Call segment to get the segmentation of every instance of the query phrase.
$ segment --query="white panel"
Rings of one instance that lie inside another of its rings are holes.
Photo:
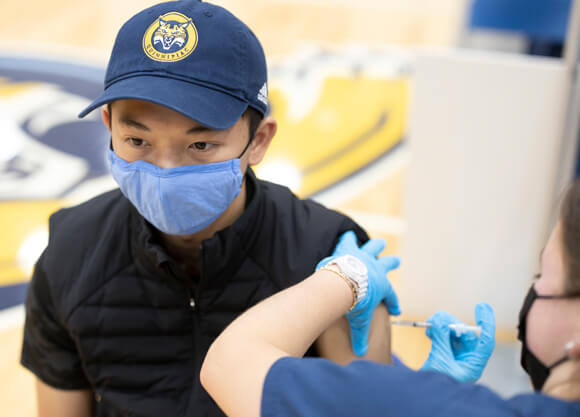
[[[473,322],[473,306],[480,301],[488,301],[495,309],[499,327],[513,329],[517,322],[517,313],[533,273],[537,272],[539,252],[544,243],[547,220],[555,206],[553,191],[569,85],[564,65],[560,60],[493,53],[451,51],[420,53],[416,63],[411,112],[410,140],[411,156],[405,199],[405,216],[408,224],[403,247],[403,266],[400,292],[404,313],[427,317],[440,308],[453,313],[465,320]]]

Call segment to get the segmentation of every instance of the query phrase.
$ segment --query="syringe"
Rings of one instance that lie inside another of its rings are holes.
[[[468,332],[475,332],[479,336],[481,333],[481,326],[473,326],[462,324],[449,324],[448,327],[454,331],[457,337],[460,337],[463,333]],[[432,323],[407,320],[391,320],[391,324],[406,326],[425,328],[429,328],[433,325],[430,324]]]

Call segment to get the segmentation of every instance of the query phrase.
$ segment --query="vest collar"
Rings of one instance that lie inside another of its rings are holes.
[[[251,257],[252,249],[260,235],[265,215],[265,196],[262,183],[258,181],[252,170],[248,169],[246,176],[246,183],[248,195],[245,209],[241,216],[231,225],[217,232],[213,237],[202,242],[202,268],[204,276],[202,279],[208,279],[207,284],[211,286],[220,286],[221,281],[233,278],[244,260]]]
[[[247,191],[246,207],[240,217],[231,225],[217,232],[213,237],[202,242],[202,252],[201,257],[203,274],[213,276],[240,264],[246,256],[253,243],[257,237],[263,215],[263,190],[253,171],[248,169],[245,176]],[[162,246],[156,230],[150,223],[139,214],[131,204],[131,228],[133,252],[136,257],[149,266],[158,269],[162,269],[164,263],[175,264],[174,260],[170,257]]]

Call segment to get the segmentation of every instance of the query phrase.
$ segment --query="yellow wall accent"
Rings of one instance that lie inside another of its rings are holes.
[[[279,124],[278,134],[274,139],[262,163],[255,169],[260,177],[260,167],[279,161],[290,163],[303,175],[301,184],[294,191],[301,196],[307,196],[322,190],[352,174],[385,153],[401,140],[405,130],[408,89],[408,80],[404,78],[398,79],[383,79],[364,77],[333,77],[324,80],[320,96],[312,111],[300,121],[291,120],[287,111],[287,104],[282,94],[274,87],[270,94],[274,116]],[[321,163],[340,151],[345,151],[326,163]],[[386,123],[377,129],[378,122],[386,116]],[[366,136],[366,140],[357,140]]]

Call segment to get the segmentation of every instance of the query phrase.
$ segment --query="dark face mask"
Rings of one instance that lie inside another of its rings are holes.
[[[521,365],[531,379],[532,385],[535,391],[540,391],[549,375],[552,369],[569,359],[568,355],[566,355],[548,367],[543,363],[529,350],[526,339],[526,327],[528,314],[535,299],[558,299],[575,298],[579,296],[563,295],[538,295],[535,290],[533,284],[527,294],[519,314],[518,335],[518,339],[522,342],[521,359]]]

